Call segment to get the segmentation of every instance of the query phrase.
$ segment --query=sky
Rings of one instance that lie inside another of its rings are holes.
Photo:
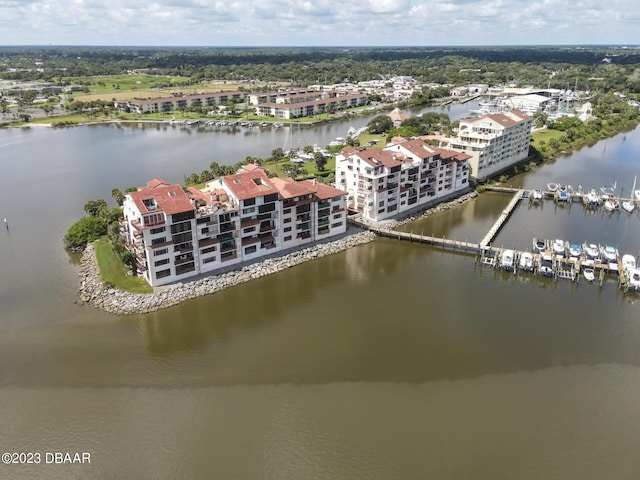
[[[634,0],[406,0],[107,0],[0,0],[0,45],[139,45],[162,46],[374,46],[511,45],[564,45],[587,44],[610,45],[636,45],[640,43],[640,10]]]

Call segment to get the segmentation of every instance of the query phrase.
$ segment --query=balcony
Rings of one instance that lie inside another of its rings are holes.
[[[296,238],[299,239],[306,239],[311,237],[311,232],[309,231],[305,231],[297,234]]]
[[[241,228],[244,228],[260,224],[261,220],[260,218],[247,218],[241,220],[240,225]]]
[[[270,232],[274,230],[275,230],[275,226],[271,224],[267,224],[269,225],[261,225],[259,231],[261,232],[259,233]]]

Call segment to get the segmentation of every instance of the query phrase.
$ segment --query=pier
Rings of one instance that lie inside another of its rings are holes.
[[[617,275],[619,288],[625,293],[629,290],[620,257],[614,262],[608,262],[598,259],[588,259],[583,251],[579,257],[570,257],[567,250],[561,255],[554,251],[550,240],[544,240],[544,251],[534,252],[492,246],[491,243],[508,220],[518,204],[527,194],[529,190],[507,187],[486,187],[487,190],[510,194],[514,196],[479,243],[476,243],[395,230],[364,223],[352,218],[351,222],[380,236],[398,240],[424,244],[440,249],[475,255],[477,262],[483,265],[516,273],[521,270],[534,275],[543,275],[554,279],[563,278],[578,283],[584,268],[592,268],[597,275],[593,282],[601,287],[604,282],[605,275]],[[533,258],[532,266],[528,267],[521,266],[519,262],[524,253]],[[513,259],[510,267],[502,262],[502,256],[505,251],[513,252]],[[541,270],[544,261],[550,264],[549,268]],[[554,193],[545,191],[545,196]]]

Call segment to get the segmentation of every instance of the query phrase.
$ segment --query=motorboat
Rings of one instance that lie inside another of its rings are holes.
[[[615,195],[615,191],[617,186],[617,182],[614,182],[614,184],[610,186],[604,186],[600,188],[602,195],[608,198],[616,196]]]
[[[552,191],[550,192],[555,192],[559,189],[559,185],[556,183],[548,183],[547,186],[547,190]]]
[[[618,252],[617,248],[611,245],[606,245],[601,247],[601,252],[604,260],[605,260],[610,263],[613,262],[617,262],[618,256]]]
[[[589,267],[585,267],[583,270],[583,275],[586,281],[593,282],[595,279],[595,271],[593,268]]]
[[[564,190],[560,190],[556,193],[556,197],[558,201],[564,202],[568,202],[569,198],[568,192],[567,192],[565,188]]]
[[[568,248],[569,254],[570,257],[575,259],[579,258],[582,254],[582,249],[581,245],[577,244],[570,244]]]
[[[542,191],[541,191],[538,189],[533,189],[532,191],[531,189],[530,196],[531,200],[535,202],[539,202],[542,201],[543,197]]]
[[[554,269],[553,258],[549,255],[542,255],[540,258],[539,267],[538,269],[539,273],[545,276],[550,277],[554,276]]]
[[[564,256],[565,254],[566,246],[566,242],[563,240],[559,239],[555,239],[553,242],[552,247],[553,253],[558,256]]]
[[[587,259],[587,260],[594,261],[599,260],[599,256],[600,252],[598,245],[591,243],[589,244],[585,243],[582,247],[584,253]]]
[[[608,212],[612,212],[616,210],[620,207],[618,200],[616,198],[610,197],[605,200],[603,205],[605,210]]]
[[[634,190],[633,194],[636,201],[640,201],[640,190]]]
[[[640,269],[634,267],[634,269],[626,271],[627,283],[628,289],[636,291],[640,291]]]
[[[600,205],[601,203],[601,198],[595,190],[596,189],[591,189],[588,193],[583,196],[583,203],[588,207],[596,207]]]
[[[515,266],[514,260],[515,256],[515,251],[507,249],[502,252],[500,258],[500,267],[508,271],[513,271]]]
[[[518,262],[518,267],[522,270],[530,272],[534,270],[534,258],[532,253],[526,252],[521,252]]]
[[[544,253],[547,249],[548,243],[546,240],[533,238],[533,249],[534,253]]]
[[[624,254],[621,261],[622,265],[624,271],[632,270],[636,269],[637,265],[636,264],[636,259],[633,255],[629,254]]]

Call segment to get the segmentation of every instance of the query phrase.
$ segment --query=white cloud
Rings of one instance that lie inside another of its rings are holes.
[[[259,2],[244,0],[153,0],[149,2],[82,0],[0,0],[0,44],[28,44],[51,43],[190,45],[444,45],[571,43],[637,43],[636,29],[640,23],[640,13],[631,0],[596,1],[556,0],[364,0],[353,2],[330,0],[263,0]]]

